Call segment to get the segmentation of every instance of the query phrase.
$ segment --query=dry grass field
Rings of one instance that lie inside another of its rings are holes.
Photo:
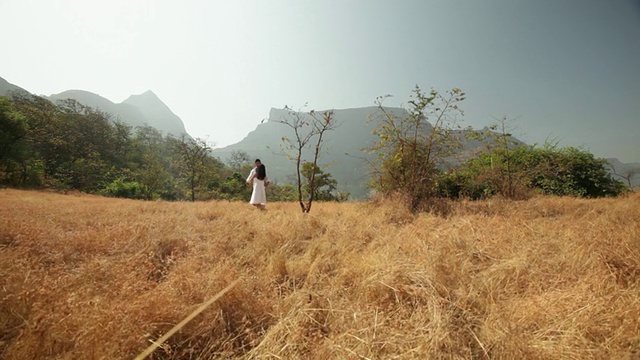
[[[543,197],[520,202],[499,200],[453,203],[446,217],[429,214],[412,215],[392,201],[364,203],[317,203],[309,215],[302,215],[296,203],[272,203],[264,213],[242,202],[172,203],[109,199],[89,195],[10,190],[0,190],[0,359],[131,359],[230,283],[239,278],[240,282],[148,357],[154,359],[594,359],[640,359],[640,193],[616,199],[587,200]]]

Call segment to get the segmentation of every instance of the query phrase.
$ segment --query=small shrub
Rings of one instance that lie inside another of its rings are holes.
[[[116,179],[103,190],[102,194],[106,196],[123,198],[136,199],[143,199],[145,192],[145,187],[137,182],[133,181],[128,181],[121,179]]]

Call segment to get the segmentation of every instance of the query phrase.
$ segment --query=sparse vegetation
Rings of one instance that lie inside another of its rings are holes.
[[[316,179],[320,170],[318,163],[328,133],[336,129],[336,124],[333,111],[327,110],[318,115],[313,109],[307,113],[298,112],[286,107],[289,115],[276,121],[286,126],[293,132],[292,136],[282,136],[281,152],[295,164],[295,173],[298,198],[298,202],[303,213],[309,213],[314,200],[317,200],[318,186]],[[310,167],[305,176],[303,167],[307,162]],[[306,157],[312,158],[308,162],[303,159]],[[305,177],[306,182],[302,181]]]
[[[427,213],[414,214],[393,198],[366,203],[318,203],[311,215],[296,211],[297,203],[271,203],[268,212],[258,212],[241,202],[148,202],[75,193],[63,194],[5,189],[0,192],[0,357],[6,359],[131,359],[226,285],[239,278],[240,283],[155,351],[150,359],[263,358],[302,359],[356,358],[535,359],[545,358],[630,359],[640,357],[640,193],[617,198],[583,199],[560,197],[535,197],[526,201],[485,200],[451,202],[447,218]]]
[[[463,113],[459,105],[465,98],[465,93],[457,88],[441,93],[433,89],[427,94],[417,85],[409,102],[408,117],[399,118],[385,109],[383,103],[386,96],[377,98],[378,112],[372,116],[379,121],[374,133],[378,138],[377,142],[366,150],[377,156],[376,162],[372,167],[372,187],[381,194],[387,196],[399,193],[400,200],[406,203],[413,212],[422,211],[428,208],[431,199],[436,196],[437,178],[448,157],[452,156],[462,147],[461,128],[458,124],[459,116]]]

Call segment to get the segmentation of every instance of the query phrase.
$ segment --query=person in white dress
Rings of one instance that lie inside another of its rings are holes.
[[[252,185],[253,189],[250,201],[250,205],[251,204],[260,209],[263,210],[266,208],[266,186],[270,183],[266,174],[266,167],[261,163],[260,159],[255,159],[255,167],[251,171],[246,181],[248,185]]]

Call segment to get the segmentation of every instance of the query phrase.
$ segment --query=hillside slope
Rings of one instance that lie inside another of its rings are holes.
[[[26,90],[16,85],[10,83],[6,80],[0,77],[0,96],[6,96],[12,93],[13,92],[24,93],[28,93]]]

